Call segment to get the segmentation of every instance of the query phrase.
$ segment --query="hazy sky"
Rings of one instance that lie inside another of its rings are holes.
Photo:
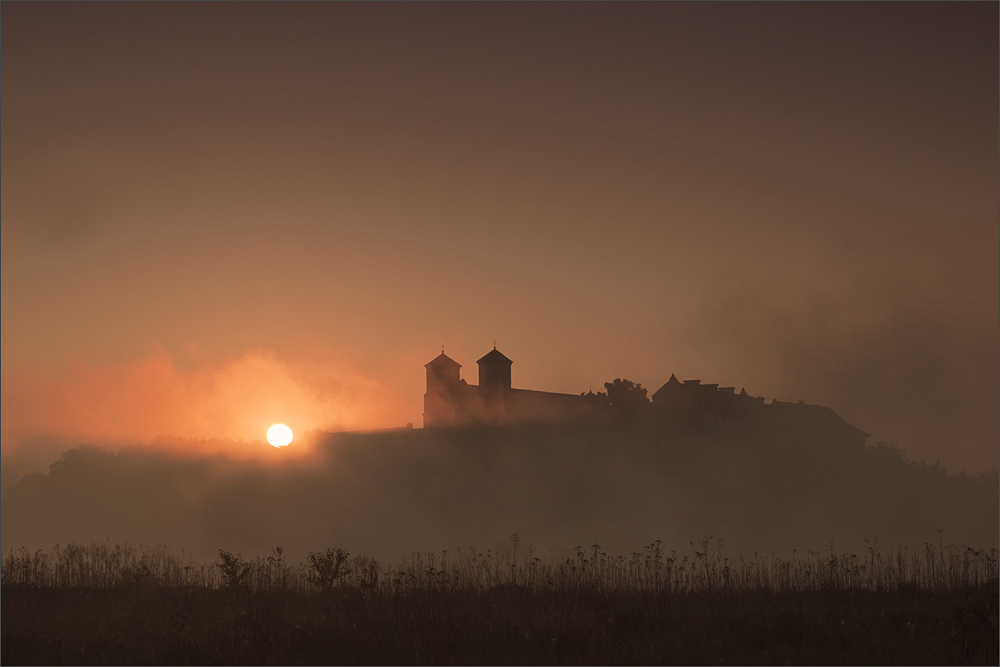
[[[379,3],[4,3],[0,25],[2,100],[2,444],[5,455],[50,443],[147,441],[156,436],[258,438],[273,420],[304,430],[420,424],[425,364],[444,348],[476,383],[475,361],[495,344],[513,361],[514,386],[576,393],[621,376],[656,390],[671,374],[745,388],[752,394],[829,405],[850,422],[918,458],[972,471],[997,468],[1000,384],[998,7],[996,3],[599,3],[407,4]]]

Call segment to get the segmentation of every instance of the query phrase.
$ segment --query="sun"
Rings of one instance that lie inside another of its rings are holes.
[[[282,447],[288,445],[293,439],[293,434],[291,429],[284,424],[276,423],[269,427],[266,437],[268,442],[275,447]]]

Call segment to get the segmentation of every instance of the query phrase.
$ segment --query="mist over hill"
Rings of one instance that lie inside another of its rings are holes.
[[[900,451],[882,444],[863,448],[748,435],[736,429],[701,433],[642,425],[548,425],[404,430],[364,434],[313,434],[310,442],[240,460],[224,456],[180,457],[155,448],[126,448],[114,454],[86,445],[68,451],[43,474],[27,475],[3,494],[0,527],[2,550],[49,548],[57,543],[101,541],[164,544],[205,560],[215,559],[220,549],[258,556],[281,544],[292,559],[302,559],[310,551],[336,547],[385,559],[400,559],[416,551],[507,549],[512,533],[542,557],[598,542],[607,553],[626,555],[659,538],[667,549],[682,551],[704,536],[723,538],[724,553],[789,553],[794,549],[860,550],[869,541],[921,550],[926,543],[987,548],[998,546],[998,474],[948,475],[943,468],[905,460]],[[295,446],[312,449],[308,455],[293,456]]]

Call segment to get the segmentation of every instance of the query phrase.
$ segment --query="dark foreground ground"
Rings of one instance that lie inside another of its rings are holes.
[[[664,593],[606,592],[507,585],[487,589],[369,590],[352,586],[317,592],[150,585],[64,589],[3,585],[2,596],[2,664],[873,664],[956,664],[997,665],[998,661],[998,588],[992,584],[936,592],[913,587],[890,592],[855,590],[783,592],[764,590]]]

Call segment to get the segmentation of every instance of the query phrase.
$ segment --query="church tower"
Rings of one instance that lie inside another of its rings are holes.
[[[511,373],[512,361],[497,350],[494,345],[494,349],[477,361],[479,368],[479,383],[480,391],[490,393],[508,391],[512,388]]]
[[[461,365],[443,353],[425,365],[426,373],[426,392],[424,398],[424,426],[431,426],[454,422],[458,416],[457,412],[458,405],[461,401],[462,383],[460,379],[460,371]]]

